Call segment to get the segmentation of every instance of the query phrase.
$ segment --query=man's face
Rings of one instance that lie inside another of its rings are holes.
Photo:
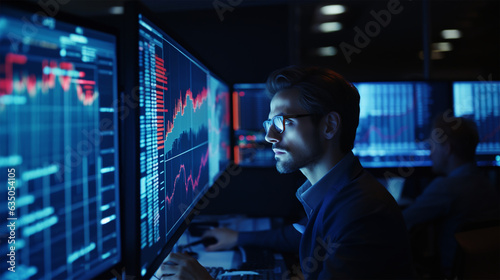
[[[285,130],[280,134],[271,124],[271,126],[265,137],[266,141],[273,144],[273,150],[275,154],[276,164],[277,170],[281,173],[290,173],[305,167],[313,167],[322,154],[322,147],[318,127],[318,125],[313,123],[312,116],[304,116],[306,117],[290,118],[285,120]],[[270,107],[269,119],[281,115],[283,116],[307,114],[309,113],[300,105],[299,100],[300,92],[295,89],[289,89],[278,92],[273,98]]]

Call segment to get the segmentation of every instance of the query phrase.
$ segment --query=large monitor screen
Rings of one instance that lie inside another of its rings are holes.
[[[262,83],[254,84],[235,84],[233,87],[233,125],[235,141],[234,152],[235,163],[242,166],[257,167],[269,167],[275,165],[274,153],[271,148],[271,145],[265,141],[265,133],[262,124],[263,121],[268,119],[271,98],[267,95],[266,85]]]
[[[475,121],[478,127],[480,139],[476,152],[478,165],[487,165],[500,166],[500,81],[463,81],[463,82],[453,82],[453,105],[455,116],[469,118]]]
[[[0,279],[90,279],[111,268],[121,259],[119,218],[117,118],[114,105],[117,98],[116,69],[116,41],[115,36],[72,23],[64,22],[35,13],[2,7],[0,14],[0,179],[2,193],[0,197],[0,252],[1,256]]]
[[[227,155],[227,150],[219,141],[227,143],[228,132],[221,128],[228,125],[228,87],[215,79],[204,66],[163,31],[144,16],[139,14],[139,74],[140,94],[139,99],[140,117],[140,209],[141,275],[149,275],[160,257],[160,252],[165,253],[166,243],[171,243],[187,216],[204,194],[222,168]],[[210,145],[209,141],[218,142]]]
[[[208,119],[209,137],[209,155],[210,184],[213,185],[215,181],[230,163],[231,157],[231,119],[230,110],[231,98],[228,85],[218,78],[213,75],[209,75],[208,94],[208,99],[209,115]]]
[[[432,82],[363,82],[354,84],[360,93],[360,120],[356,135],[355,144],[353,151],[359,158],[363,166],[374,168],[383,167],[430,166],[431,162],[429,156],[430,152],[424,143],[429,136],[433,119],[438,114],[451,108],[451,96],[448,83]]]

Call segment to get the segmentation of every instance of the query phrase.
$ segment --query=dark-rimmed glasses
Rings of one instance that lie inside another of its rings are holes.
[[[292,118],[298,118],[302,117],[311,116],[315,114],[297,114],[295,115],[279,115],[275,116],[271,119],[269,119],[263,122],[263,126],[265,130],[266,134],[267,134],[271,126],[272,125],[273,125],[275,130],[280,134],[284,132],[285,130],[285,120]]]

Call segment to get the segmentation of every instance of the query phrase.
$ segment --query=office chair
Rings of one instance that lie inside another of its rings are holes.
[[[490,221],[466,225],[458,232],[456,232],[455,237],[458,244],[454,267],[454,274],[452,279],[500,279],[500,220]]]

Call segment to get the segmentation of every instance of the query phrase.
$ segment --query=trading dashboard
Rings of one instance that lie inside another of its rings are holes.
[[[94,277],[119,261],[121,257],[118,190],[119,182],[118,170],[117,117],[115,110],[117,96],[116,73],[116,36],[79,25],[67,23],[35,13],[2,7],[0,14],[0,155],[0,181],[3,187],[0,197],[0,219],[2,243],[0,247],[2,258],[0,275],[1,279],[84,279]],[[8,268],[15,269],[16,273],[10,273]],[[10,239],[4,243],[6,235]]]
[[[140,205],[141,225],[142,275],[148,267],[182,223],[189,212],[209,185],[209,118],[208,91],[209,72],[185,50],[145,17],[139,14],[139,69],[140,97],[139,101],[140,113]]]

